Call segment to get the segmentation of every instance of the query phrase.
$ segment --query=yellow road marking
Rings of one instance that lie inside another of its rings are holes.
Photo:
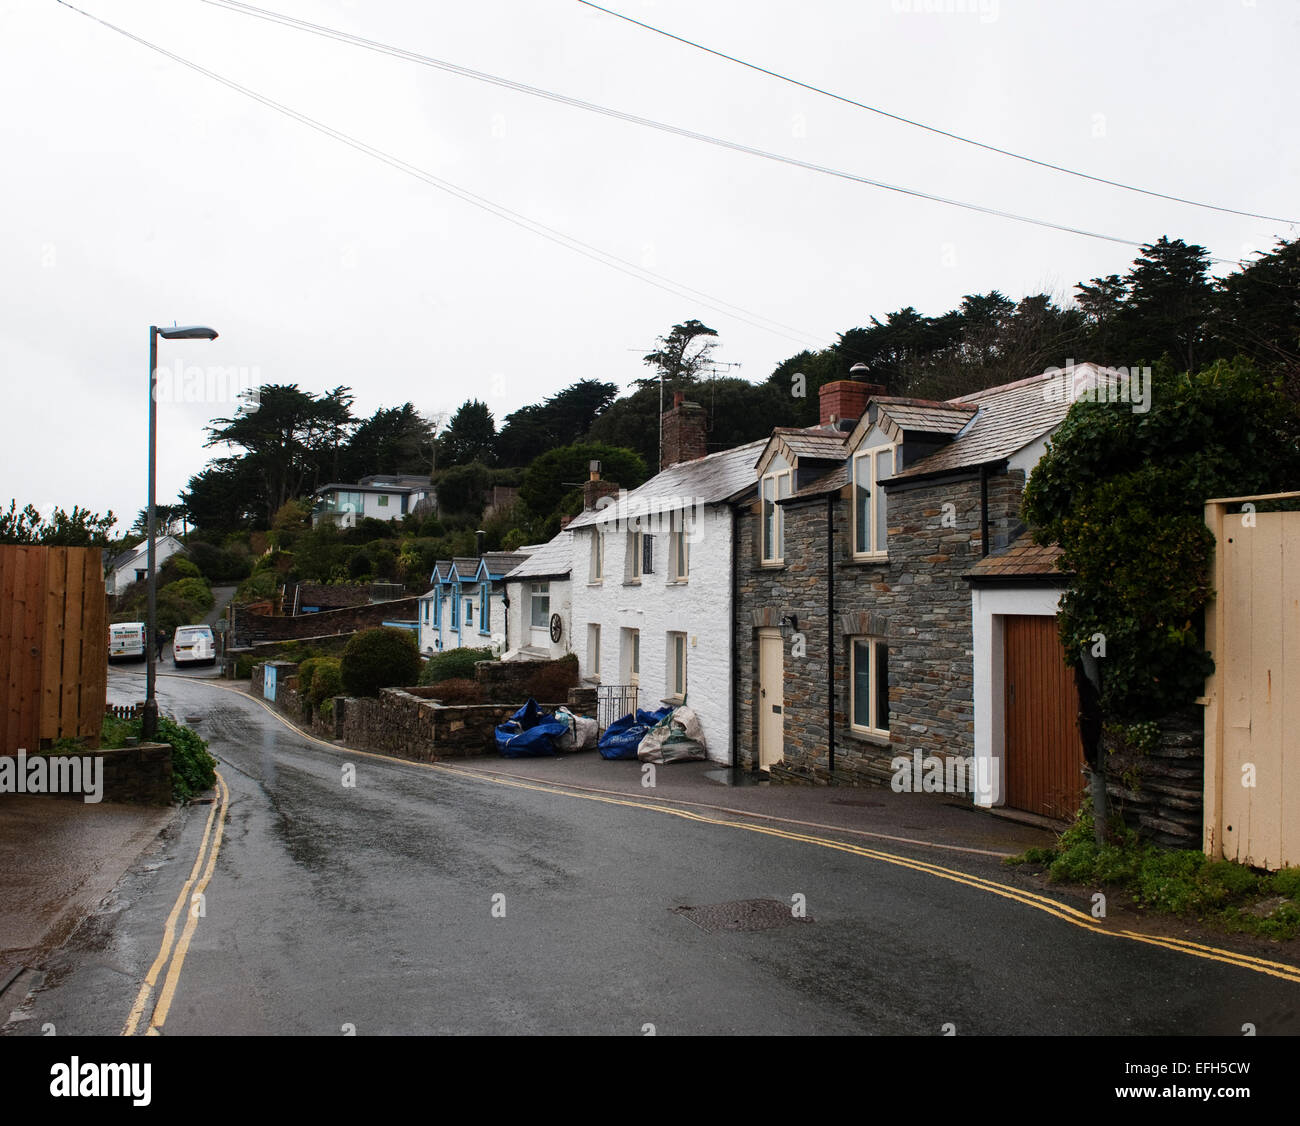
[[[158,975],[170,955],[177,920],[201,868],[219,803],[214,801],[211,807],[191,873],[182,888],[166,921],[162,945],[141,987],[122,1032],[122,1036],[132,1036],[144,1011]]]
[[[126,1036],[134,1035],[147,1004],[159,971],[170,957],[171,963],[147,1030],[146,1035],[157,1035],[166,1018],[197,921],[197,915],[191,910],[173,956],[172,949],[176,921],[185,905],[192,902],[191,889],[195,887],[195,879],[207,850],[207,865],[194,893],[202,895],[212,875],[224,830],[225,814],[229,804],[229,789],[220,773],[215,771],[218,795],[212,806],[191,874],[180,892],[166,923],[162,946],[140,990],[122,1034]],[[216,836],[210,835],[215,820]]]
[[[1121,938],[1233,966],[1300,984],[1300,967],[1172,937],[1155,936],[1128,929],[1112,929],[1080,909],[1071,907],[1047,896],[935,864],[855,844],[767,826],[720,819],[662,804],[566,789],[557,784],[536,784],[490,771],[481,771],[439,763],[421,763],[342,746],[319,738],[294,724],[257,696],[223,685],[212,685],[260,704],[269,714],[303,738],[335,752],[341,752],[448,773],[472,780],[656,812],[712,825],[752,832],[839,851],[927,874],[1022,904],[1099,935]]]

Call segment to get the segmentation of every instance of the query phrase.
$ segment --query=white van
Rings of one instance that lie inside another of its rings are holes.
[[[110,624],[108,630],[109,660],[143,660],[146,656],[146,627],[144,622],[132,622]]]
[[[205,625],[190,625],[178,627],[174,635],[172,645],[173,660],[176,667],[185,664],[214,664],[216,657],[215,639],[212,627]]]

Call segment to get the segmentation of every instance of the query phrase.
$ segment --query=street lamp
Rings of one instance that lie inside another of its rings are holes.
[[[156,530],[156,444],[157,420],[156,402],[157,380],[157,342],[159,335],[165,339],[198,339],[215,340],[218,335],[215,330],[202,326],[178,326],[168,328],[150,327],[150,348],[149,371],[150,375],[147,533],[147,560],[148,578],[146,701],[142,721],[142,738],[149,739],[156,735],[158,712],[155,693],[157,638],[155,534]]]

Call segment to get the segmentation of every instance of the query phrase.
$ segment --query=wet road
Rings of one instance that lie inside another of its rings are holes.
[[[163,709],[193,718],[217,757],[231,796],[204,895],[168,996],[162,1034],[334,1034],[515,1033],[657,1034],[882,1033],[937,1035],[949,1024],[958,1034],[1238,1034],[1247,1021],[1263,1034],[1300,1032],[1300,983],[1151,945],[1103,936],[983,888],[906,867],[907,852],[894,848],[898,863],[836,849],[833,833],[812,842],[738,827],[722,815],[697,820],[581,794],[559,794],[327,748],[284,727],[256,701],[223,687],[167,676],[158,681]],[[163,941],[165,925],[195,866],[214,806],[194,805],[182,812],[171,835],[145,855],[110,900],[48,965],[46,979],[8,1030],[35,1035],[48,1022],[64,1034],[121,1032]],[[802,895],[809,918],[768,929],[710,933],[673,908],[762,899],[789,905]],[[143,671],[114,669],[109,699],[124,703],[142,693]],[[942,864],[1005,880],[992,862],[947,855]],[[142,1032],[165,986],[165,970],[143,1008]]]

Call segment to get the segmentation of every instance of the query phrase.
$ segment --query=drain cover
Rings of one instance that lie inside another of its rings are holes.
[[[773,899],[754,899],[699,906],[679,906],[672,909],[673,913],[681,915],[708,933],[758,931],[814,921],[810,916],[795,917],[792,904]]]

